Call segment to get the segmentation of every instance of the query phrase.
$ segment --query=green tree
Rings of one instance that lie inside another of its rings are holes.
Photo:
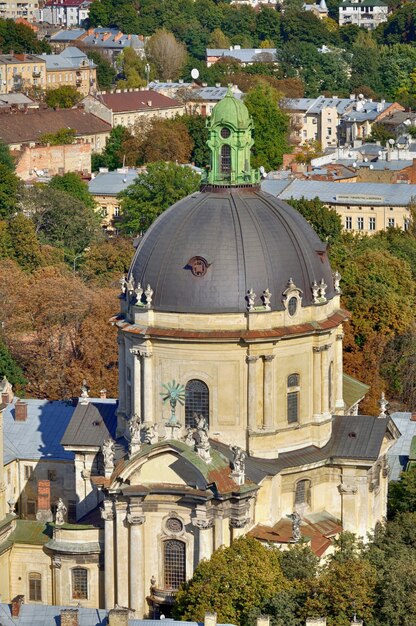
[[[177,201],[198,189],[200,182],[200,177],[192,171],[189,167],[177,165],[173,163],[157,162],[148,165],[146,173],[139,174],[135,181],[120,195],[121,203],[121,214],[120,231],[128,235],[143,232],[147,229],[160,213]]]
[[[82,94],[74,87],[69,85],[65,85],[54,89],[48,90],[46,93],[45,100],[47,105],[52,108],[60,108],[62,109],[71,108],[75,105],[82,99]]]
[[[8,165],[0,162],[0,219],[8,218],[15,214],[18,209],[18,199],[20,191],[22,187],[22,183],[18,177],[13,172]]]
[[[175,616],[182,619],[199,621],[203,620],[206,611],[217,611],[218,622],[247,625],[251,610],[261,604],[285,586],[284,578],[280,568],[280,555],[278,551],[265,547],[253,538],[245,537],[236,540],[229,547],[216,550],[209,561],[201,561],[194,572],[192,579],[183,585],[176,597],[174,609]]]
[[[6,377],[18,393],[23,391],[27,383],[21,368],[12,357],[5,343],[0,340],[0,379]]]
[[[322,241],[326,241],[331,244],[339,240],[342,230],[342,225],[340,217],[335,210],[327,208],[319,199],[309,200],[303,198],[296,200],[292,198],[289,202],[296,210],[300,212],[303,216],[311,225]]]
[[[42,265],[42,257],[41,250],[32,219],[26,217],[23,213],[19,213],[9,221],[8,228],[13,253],[13,257],[24,270],[32,271]]]
[[[416,468],[411,467],[408,471],[402,473],[399,481],[394,481],[389,484],[388,499],[388,512],[389,518],[394,518],[398,513],[409,512],[416,513]]]
[[[24,24],[18,23],[11,19],[0,19],[0,46],[4,51],[12,50],[18,53],[33,53],[37,54],[42,53],[50,53],[51,51],[50,47],[45,40],[38,39],[35,32],[28,26]]]
[[[0,165],[3,165],[7,167],[10,171],[14,171],[15,169],[15,164],[12,156],[11,155],[10,150],[7,144],[5,144],[1,139],[0,141]]]
[[[206,126],[206,119],[200,115],[187,115],[180,118],[182,122],[186,125],[189,134],[193,143],[193,147],[191,155],[191,161],[195,163],[196,166],[201,167],[205,167],[210,164],[211,153],[207,145],[208,137],[208,130]]]
[[[230,40],[223,32],[220,28],[215,28],[211,34],[209,44],[209,48],[229,48],[230,44]]]
[[[290,151],[288,140],[289,116],[279,108],[279,93],[268,85],[260,84],[248,92],[244,101],[253,119],[254,125],[254,146],[252,152],[252,163],[253,167],[263,166],[267,170],[275,170],[282,164],[283,158],[283,154]]]
[[[63,128],[53,133],[46,133],[42,134],[39,138],[39,142],[44,145],[48,144],[52,146],[63,145],[69,145],[75,143],[76,130],[69,128]]]
[[[185,45],[175,39],[175,36],[170,32],[164,29],[159,29],[151,36],[146,45],[146,55],[149,61],[155,66],[157,77],[162,80],[174,80],[179,78],[187,60],[187,54]]]
[[[122,166],[124,153],[123,148],[123,143],[131,139],[131,134],[127,129],[122,126],[115,126],[111,131],[106,143],[105,148],[101,154],[93,154],[92,156],[91,163],[92,171],[97,171],[101,167],[106,167],[110,170],[113,170]]]
[[[95,207],[95,203],[90,193],[89,192],[87,183],[75,172],[70,172],[61,176],[57,175],[54,176],[49,183],[49,188],[63,191],[71,195],[82,202],[84,206],[94,209]]]
[[[96,50],[86,49],[87,56],[94,62],[97,67],[96,74],[97,72],[97,82],[99,89],[104,90],[110,90],[115,80],[116,76],[116,71],[113,66],[103,55],[100,51]]]
[[[122,70],[123,79],[118,81],[117,86],[120,88],[138,88],[146,85],[146,60],[139,57],[135,51],[131,48],[126,48],[117,58],[117,65]]]
[[[282,553],[281,562],[281,568],[285,577],[290,580],[306,580],[315,578],[317,574],[319,562],[319,558],[313,553],[309,546],[302,543],[298,543],[293,545]]]
[[[119,236],[112,239],[99,242],[93,244],[84,256],[81,268],[82,274],[87,280],[92,281],[96,284],[104,286],[109,284],[113,281],[118,285],[119,278],[128,271],[134,250],[132,240]]]

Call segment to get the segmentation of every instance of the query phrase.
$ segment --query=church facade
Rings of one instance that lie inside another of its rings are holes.
[[[10,544],[0,552],[0,566],[7,561],[9,571],[20,567],[20,581],[10,578],[5,595],[28,594],[29,571],[21,564],[34,553],[45,592],[39,601],[111,608],[116,604],[134,609],[136,617],[168,615],[178,588],[193,572],[198,562],[245,533],[282,548],[304,537],[319,556],[331,549],[331,539],[344,529],[365,537],[386,514],[388,468],[385,454],[399,434],[382,404],[379,416],[352,415],[360,397],[346,399],[342,360],[343,323],[349,318],[340,303],[340,275],[332,273],[324,244],[295,209],[260,190],[260,175],[249,166],[253,126],[246,107],[230,93],[215,107],[209,122],[209,143],[213,160],[199,191],[175,204],[159,217],[139,243],[128,276],[121,281],[120,311],[112,320],[118,331],[119,359],[119,402],[91,399],[85,385],[61,440],[75,484],[76,523],[67,524],[65,500],[37,547],[24,547],[17,540],[16,520],[3,502],[4,541]]]

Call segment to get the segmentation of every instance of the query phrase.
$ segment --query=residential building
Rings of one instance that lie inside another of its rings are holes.
[[[39,21],[48,23],[52,25],[68,28],[82,25],[88,17],[89,13],[89,8],[92,0],[47,0],[39,11],[40,17]]]
[[[61,86],[73,86],[84,95],[96,92],[96,66],[92,60],[88,58],[86,54],[77,48],[71,46],[62,51],[60,54],[45,54],[40,56],[46,62],[46,89],[54,89]]]
[[[115,171],[108,172],[108,169],[100,168],[100,170],[90,181],[88,185],[90,194],[92,195],[97,206],[102,216],[102,227],[110,234],[117,234],[117,223],[120,212],[120,202],[118,194],[127,189],[134,181],[137,177],[137,170],[128,168],[120,168]]]
[[[382,126],[397,139],[400,136],[409,132],[409,129],[412,129],[416,127],[416,113],[408,111],[394,111],[388,115],[384,116],[381,122]]]
[[[372,234],[391,227],[397,227],[406,231],[410,222],[410,217],[409,205],[416,196],[416,184],[397,184],[375,183],[345,182],[334,182],[296,179],[292,181],[267,179],[262,181],[262,188],[283,200],[304,198],[308,200],[319,198],[323,204],[333,209],[340,215],[343,227],[348,231]]]
[[[376,102],[352,95],[350,98],[328,97],[284,99],[281,104],[287,111],[291,118],[291,142],[297,145],[302,145],[315,141],[320,143],[323,150],[343,144],[351,144],[358,140],[367,138],[371,133],[372,124],[380,121],[391,113],[405,109],[397,103],[389,103],[384,101]]]
[[[54,175],[63,175],[69,172],[76,172],[85,177],[91,176],[91,144],[82,141],[78,141],[68,145],[34,145],[36,146],[26,145],[22,146],[21,150],[12,152],[16,162],[16,175],[26,182],[47,181]]]
[[[234,45],[227,49],[206,49],[206,61],[207,67],[209,67],[224,57],[230,58],[241,63],[242,66],[251,65],[254,63],[277,63],[276,55],[277,51],[276,48],[260,48],[256,49],[250,48],[242,48],[238,45]]]
[[[32,22],[37,21],[38,16],[39,4],[38,0],[0,0],[0,19],[10,19],[23,18]]]
[[[224,98],[227,92],[227,87],[221,87],[219,83],[214,87],[210,87],[205,84],[200,88],[193,89],[192,91],[188,92],[186,105],[189,112],[193,114],[199,114],[205,117],[209,117],[217,103]],[[240,99],[244,96],[243,92],[235,85],[232,85],[231,90],[235,98]]]
[[[144,57],[144,37],[140,35],[129,34],[125,34],[117,29],[105,28],[99,28],[62,30],[52,35],[50,39],[50,45],[56,51],[61,51],[69,46],[77,46],[83,49],[91,49],[100,51],[102,55],[114,64],[119,54],[126,48],[132,48],[139,56]]]
[[[20,92],[16,93],[0,94],[0,108],[10,108],[24,110],[28,108],[39,108],[39,102],[33,100],[26,95]]]
[[[317,3],[309,4],[305,3],[303,6],[304,11],[308,11],[312,13],[317,17],[321,19],[328,17],[328,8],[325,0],[321,0]]]
[[[75,138],[82,142],[91,144],[91,152],[101,152],[104,148],[111,129],[111,125],[80,108],[75,109],[55,110],[41,108],[36,110],[30,109],[26,111],[12,111],[0,109],[0,138],[13,150],[21,150],[25,145],[36,146],[43,134],[54,133],[60,130],[70,128],[75,130]]]
[[[389,4],[384,0],[342,0],[339,9],[339,22],[340,26],[351,24],[370,30],[374,29],[380,24],[387,21],[389,12]]]
[[[44,59],[40,56],[24,53],[18,54],[14,52],[9,54],[0,54],[0,94],[7,94],[15,92],[28,91],[40,91],[45,89],[46,83],[46,64]]]
[[[166,118],[171,118],[185,113],[185,105],[178,101],[151,90],[130,89],[107,92],[103,91],[98,93],[94,96],[90,95],[82,100],[86,110],[109,123],[112,127],[121,125],[133,130],[135,123],[144,117],[149,118],[159,117]]]

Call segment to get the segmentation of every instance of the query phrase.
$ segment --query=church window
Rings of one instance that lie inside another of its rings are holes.
[[[72,599],[88,599],[88,570],[83,568],[73,568],[72,571]]]
[[[226,144],[221,147],[220,164],[220,169],[222,174],[230,174],[231,172],[231,150],[230,145]]]
[[[166,524],[166,528],[169,532],[174,533],[178,533],[182,532],[183,528],[183,524],[181,520],[177,518],[173,517],[172,517],[167,520]]]
[[[287,419],[288,423],[294,423],[298,422],[299,416],[299,374],[290,374],[287,379]]]
[[[185,425],[191,427],[195,426],[194,421],[194,414],[202,414],[206,421],[209,427],[209,393],[208,386],[203,381],[196,379],[192,379],[186,384],[185,393]]]
[[[310,505],[311,497],[311,481],[308,479],[303,479],[298,481],[296,485],[295,494],[295,505],[299,505],[303,504]]]
[[[294,296],[290,298],[288,304],[288,312],[290,316],[294,316],[297,310],[298,303],[298,299]]]
[[[221,137],[225,139],[229,138],[231,134],[231,132],[229,128],[225,127],[224,126],[221,130]]]
[[[333,406],[333,362],[331,362],[329,366],[328,375],[328,402],[329,410],[331,410]]]
[[[164,541],[164,581],[165,589],[177,590],[185,580],[185,575],[186,571],[185,566],[185,559],[186,547],[183,542],[175,539]]]
[[[29,573],[29,600],[35,602],[42,602],[41,585],[41,574],[32,572],[33,573]]]

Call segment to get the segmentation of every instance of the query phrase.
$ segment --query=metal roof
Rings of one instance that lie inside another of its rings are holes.
[[[57,42],[61,41],[64,42],[68,41],[72,41],[78,38],[86,32],[84,29],[75,29],[71,30],[63,30],[59,31],[51,36],[50,41],[53,42]]]
[[[125,190],[134,182],[138,175],[136,170],[131,169],[127,169],[123,171],[100,172],[92,179],[88,183],[89,192],[93,195],[116,196],[121,192]]]
[[[191,95],[192,99],[196,98],[202,100],[206,100],[219,101],[223,99],[227,93],[228,89],[227,87],[202,87],[202,88],[194,90]],[[243,92],[237,88],[233,88],[232,91],[234,98],[241,99],[243,95]]]
[[[4,433],[4,460],[6,464],[15,459],[39,460],[37,459],[69,460],[73,459],[73,454],[65,451],[61,445],[60,441],[74,411],[72,404],[61,401],[53,401],[34,399],[23,399],[27,404],[27,421],[15,421],[15,402],[8,405],[3,411]]]
[[[382,206],[386,205],[395,206],[407,206],[416,195],[416,185],[407,184],[361,183],[314,181],[294,179],[282,192],[279,185],[275,185],[278,198],[284,200],[304,198],[310,200],[318,198],[323,202],[329,204]],[[269,191],[273,186],[274,181],[269,181]]]
[[[39,55],[46,63],[46,69],[50,71],[52,70],[67,69],[77,69],[85,66],[85,62],[90,68],[96,67],[93,61],[87,57],[87,55],[77,48],[71,45],[59,54],[47,54]]]
[[[313,282],[323,279],[328,286],[327,296],[330,300],[334,295],[332,272],[325,251],[326,247],[300,213],[285,203],[255,188],[248,187],[201,192],[197,192],[179,201],[160,215],[143,237],[138,247],[129,272],[142,285],[150,284],[154,291],[153,306],[155,310],[186,313],[245,312],[247,308],[246,294],[252,288],[257,295],[256,306],[261,303],[260,296],[266,288],[272,292],[271,305],[273,310],[283,310],[282,295],[291,277],[303,294],[302,306],[311,306],[313,302],[311,289]],[[194,276],[188,263],[196,256],[202,257],[209,264],[204,276]]]
[[[64,433],[61,434],[61,444],[69,446],[76,445],[100,447],[106,439],[110,436],[115,440],[117,420],[116,414],[118,403],[116,399],[96,399],[90,398],[85,404],[79,402],[71,417],[72,418]]]
[[[392,414],[392,419],[402,435],[400,437],[390,449],[387,454],[390,470],[390,480],[398,480],[401,472],[405,470],[409,457],[413,437],[416,436],[416,422],[410,419],[412,414],[408,412],[397,412]]]
[[[206,48],[206,57],[232,57],[244,63],[264,62],[268,61],[267,56],[265,59],[265,55],[272,55],[275,59],[277,51],[276,48],[266,48],[262,49],[260,48],[256,49],[252,48],[216,49],[210,49]]]

